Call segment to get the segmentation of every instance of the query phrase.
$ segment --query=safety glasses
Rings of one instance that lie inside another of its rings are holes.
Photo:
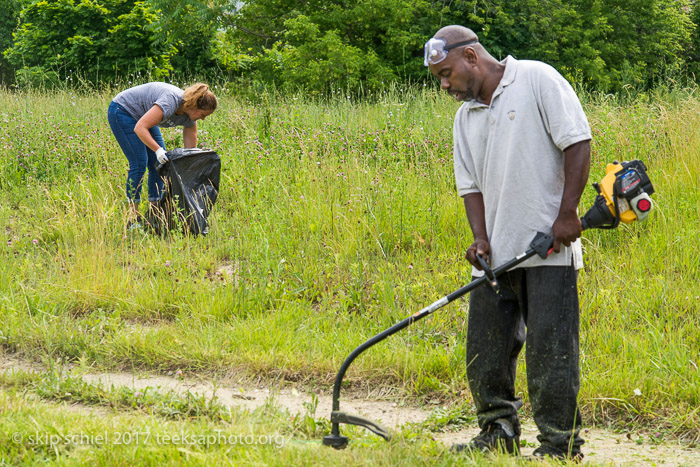
[[[472,44],[479,41],[476,39],[469,40],[448,45],[444,39],[431,38],[428,42],[425,43],[424,50],[424,65],[427,66],[436,64],[442,62],[446,57],[448,52],[452,49]]]

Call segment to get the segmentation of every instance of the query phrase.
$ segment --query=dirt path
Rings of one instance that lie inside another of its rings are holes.
[[[172,376],[137,374],[122,372],[108,373],[78,373],[88,383],[101,384],[105,387],[126,387],[184,394],[188,392],[209,398],[216,396],[222,405],[246,408],[252,410],[272,400],[276,406],[287,409],[291,413],[305,413],[313,395],[293,388],[268,387],[239,383],[232,379],[217,382]],[[621,465],[636,465],[700,466],[700,448],[690,448],[671,442],[652,444],[646,437],[640,445],[635,440],[639,438],[638,434],[617,433],[603,428],[590,428],[582,435],[586,441],[584,449],[586,463]],[[432,411],[418,407],[403,406],[400,401],[368,399],[350,395],[342,398],[341,407],[344,412],[360,415],[379,422],[388,428],[396,428],[407,423],[418,423],[427,419]],[[455,432],[434,434],[434,438],[448,445],[458,442],[465,442],[478,433],[478,429],[472,427]],[[36,366],[16,359],[3,357],[0,361],[0,372],[16,369],[26,371],[40,371]],[[316,417],[328,417],[331,411],[332,400],[330,392],[316,394],[318,401]],[[523,425],[523,438],[530,444],[536,445],[537,430],[531,420],[524,420]],[[534,447],[525,447],[522,454],[530,454]]]

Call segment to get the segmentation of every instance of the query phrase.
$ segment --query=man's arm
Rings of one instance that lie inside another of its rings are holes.
[[[480,193],[469,193],[463,197],[466,213],[474,239],[473,244],[467,249],[466,257],[471,264],[481,271],[481,267],[476,258],[477,253],[487,261],[489,256],[490,246],[488,240],[485,217],[485,209],[483,201],[483,195]]]
[[[553,247],[555,252],[559,252],[562,244],[568,247],[574,241],[581,236],[582,228],[577,209],[581,195],[587,183],[590,169],[590,139],[573,144],[564,150],[565,163],[565,184],[558,216],[552,227],[554,242]]]

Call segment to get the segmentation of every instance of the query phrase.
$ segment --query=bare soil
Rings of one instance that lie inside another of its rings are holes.
[[[254,385],[246,380],[237,381],[234,376],[220,381],[203,380],[191,376],[139,374],[125,372],[91,373],[78,373],[87,383],[100,384],[104,387],[129,387],[135,389],[146,389],[183,394],[188,392],[209,398],[216,396],[220,404],[252,410],[266,403],[271,403],[294,414],[308,412],[307,406],[312,400],[312,393],[292,387]],[[616,432],[602,427],[588,427],[582,434],[586,442],[584,446],[585,463],[615,465],[654,466],[658,465],[677,466],[700,466],[700,447],[692,448],[674,441],[651,442],[649,437],[640,437],[639,433]],[[368,398],[356,393],[343,394],[341,409],[345,412],[362,416],[378,422],[392,430],[406,424],[423,422],[431,415],[432,409],[407,405],[402,400],[394,398]],[[453,432],[435,433],[433,438],[448,446],[454,443],[467,441],[479,432],[475,426]],[[8,356],[0,356],[0,372],[17,370],[26,371],[41,371],[37,366]],[[523,432],[521,438],[527,440],[527,446],[521,450],[524,455],[529,455],[537,445],[537,429],[532,420],[523,420]],[[314,394],[318,401],[316,417],[330,417],[332,400],[330,392]]]

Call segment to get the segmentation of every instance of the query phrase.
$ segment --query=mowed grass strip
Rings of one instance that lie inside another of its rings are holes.
[[[63,92],[18,94],[0,91],[0,221],[4,227],[0,255],[0,346],[33,360],[48,357],[87,361],[101,369],[181,370],[223,374],[231,371],[328,387],[343,359],[365,340],[470,280],[470,270],[462,254],[472,241],[461,201],[454,191],[450,129],[457,104],[433,91],[387,93],[374,102],[335,101],[317,102],[298,96],[267,96],[256,103],[222,95],[221,110],[201,125],[200,144],[218,150],[223,160],[221,192],[211,219],[211,234],[199,239],[176,234],[163,238],[125,230],[124,186],[127,163],[106,125],[106,108],[111,96]],[[648,222],[584,234],[586,268],[580,275],[582,322],[582,404],[590,421],[624,423],[632,421],[662,426],[682,437],[697,438],[700,431],[700,361],[700,276],[698,247],[700,209],[700,100],[694,90],[656,92],[624,100],[608,96],[583,95],[594,135],[591,182],[602,179],[606,162],[642,158],[656,187],[655,209]],[[461,300],[368,351],[350,369],[347,380],[365,387],[398,386],[410,394],[463,402],[465,385],[464,341],[467,303]],[[182,144],[179,131],[163,131],[169,149]],[[588,188],[581,202],[582,211],[591,204],[596,193]],[[517,388],[527,397],[523,370]]]
[[[322,445],[320,439],[329,432],[329,421],[316,417],[314,404],[309,402],[307,412],[293,415],[275,407],[273,401],[251,411],[220,405],[215,398],[210,400],[189,394],[181,395],[144,390],[136,391],[126,388],[107,388],[89,384],[55,366],[44,373],[6,372],[0,375],[0,433],[6,441],[0,453],[4,462],[10,464],[84,465],[91,462],[101,465],[163,465],[304,465],[393,465],[408,463],[412,465],[451,465],[456,461],[476,465],[485,460],[482,455],[457,456],[431,437],[425,427],[415,426],[395,433],[391,443],[387,443],[364,430],[351,426],[343,431],[353,439],[350,447],[342,452]],[[454,411],[434,421],[435,429],[441,424],[452,423],[459,414]],[[507,455],[488,459],[500,459],[501,465],[517,465],[517,461]]]

